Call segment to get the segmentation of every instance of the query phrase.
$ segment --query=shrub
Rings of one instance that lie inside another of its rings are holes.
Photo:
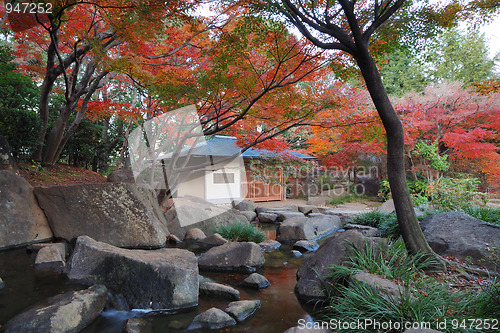
[[[435,208],[447,211],[462,211],[473,204],[474,202],[483,199],[482,194],[477,191],[480,181],[476,178],[468,178],[464,177],[460,178],[453,178],[443,177],[431,183],[429,190],[431,203]]]
[[[248,223],[237,222],[230,225],[217,227],[214,232],[218,233],[224,238],[229,241],[250,242],[254,242],[258,243],[263,241],[266,237],[265,233],[261,231],[261,229],[252,224]]]

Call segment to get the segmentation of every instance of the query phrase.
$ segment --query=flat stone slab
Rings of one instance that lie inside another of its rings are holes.
[[[270,282],[263,275],[256,273],[252,273],[246,278],[242,281],[242,285],[248,287],[256,289],[262,289],[266,288],[270,286]]]
[[[66,293],[49,298],[41,305],[35,306],[11,319],[2,327],[6,333],[31,332],[79,332],[91,323],[98,317],[104,308],[106,302],[107,290],[104,286],[93,286],[84,290]]]
[[[241,301],[231,302],[225,310],[225,312],[232,316],[238,323],[243,321],[252,315],[259,309],[261,304],[260,300],[243,300]]]
[[[236,325],[236,321],[228,314],[222,310],[214,307],[196,316],[190,324],[189,329],[209,329],[211,330],[220,329]]]
[[[258,216],[259,222],[264,223],[275,223],[278,217],[278,214],[267,212],[262,212],[258,214]]]
[[[379,229],[369,226],[356,224],[352,224],[348,223],[343,226],[344,229],[347,230],[353,229],[358,231],[362,233],[364,235],[368,237],[373,237],[381,235]]]
[[[200,270],[219,271],[230,271],[253,272],[264,264],[265,259],[258,245],[253,242],[230,242],[210,249],[198,258],[198,265]]]
[[[119,248],[102,242],[98,242],[86,236],[81,236],[77,240],[75,248],[66,268],[67,277],[72,281],[84,284],[103,284],[115,292],[123,295],[124,299],[131,308],[146,309],[158,309],[177,310],[191,308],[197,306],[199,289],[198,280],[198,269],[196,257],[192,252],[186,250],[171,248],[167,248],[156,250],[131,250]]]
[[[211,282],[204,282],[200,284],[199,289],[200,295],[212,297],[222,298],[227,300],[236,301],[240,299],[240,292],[234,288],[230,286],[222,284]]]

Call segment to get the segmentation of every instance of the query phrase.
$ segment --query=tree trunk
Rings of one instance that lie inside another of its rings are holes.
[[[373,59],[369,53],[368,48],[358,48],[359,52],[355,57],[362,74],[371,97],[386,130],[387,142],[387,160],[388,178],[394,202],[397,217],[401,232],[407,248],[410,254],[415,254],[419,252],[424,252],[439,260],[438,266],[441,270],[444,265],[443,261],[431,249],[424,236],[415,213],[406,181],[406,172],[404,156],[404,133],[402,124],[391,103],[382,82],[380,74]]]

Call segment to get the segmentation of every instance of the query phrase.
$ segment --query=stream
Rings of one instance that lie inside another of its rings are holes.
[[[270,288],[255,290],[237,286],[241,281],[249,275],[229,272],[200,272],[203,276],[216,282],[228,284],[239,289],[241,296],[241,300],[252,299],[259,299],[262,307],[252,316],[242,323],[222,331],[231,332],[280,333],[298,324],[298,319],[313,320],[306,309],[301,306],[293,292],[296,281],[295,274],[304,257],[292,258],[289,254],[292,245],[283,245],[280,249],[265,254],[266,260],[264,266],[256,272],[265,275],[271,284]],[[0,290],[0,328],[7,321],[30,306],[47,298],[66,291],[83,289],[77,285],[68,283],[64,278],[55,274],[47,274],[41,275],[33,269],[34,255],[27,253],[25,248],[0,252],[0,276],[7,287]],[[194,316],[212,307],[224,309],[230,302],[210,299],[200,296],[198,307],[187,312],[172,314],[156,311],[133,310],[129,311],[106,310],[89,326],[80,332],[91,333],[121,332],[122,327],[127,319],[133,317],[141,317],[153,323],[153,332],[188,332],[197,333],[203,330],[186,330]],[[266,231],[270,237],[273,231]],[[194,249],[195,254],[200,252]]]

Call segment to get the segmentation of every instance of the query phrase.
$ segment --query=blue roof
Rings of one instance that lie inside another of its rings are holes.
[[[314,160],[316,157],[288,150],[284,152],[274,152],[269,150],[263,149],[250,148],[241,153],[241,149],[236,145],[236,137],[229,136],[215,135],[214,137],[198,144],[194,148],[184,148],[181,153],[181,156],[188,153],[192,149],[191,156],[199,156],[203,157],[208,156],[224,158],[239,155],[240,153],[243,158],[275,157],[281,155],[287,155],[305,160]],[[173,153],[169,153],[159,157],[162,158],[167,159],[171,157]]]
[[[241,150],[236,144],[236,137],[229,136],[215,135],[214,137],[208,140],[203,144],[201,144],[193,149],[193,155],[205,155],[226,157],[238,154]],[[283,154],[264,149],[249,148],[241,154],[242,157],[247,158],[256,158],[268,156],[275,156]],[[288,150],[284,152],[295,157],[306,160],[312,160],[317,158],[312,156]]]

